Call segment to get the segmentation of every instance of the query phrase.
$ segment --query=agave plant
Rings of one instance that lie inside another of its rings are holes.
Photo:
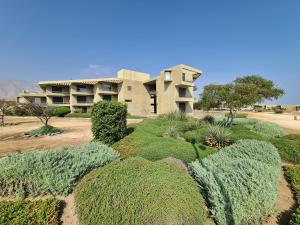
[[[214,124],[216,125],[209,125],[208,128],[208,133],[206,137],[205,138],[205,143],[210,146],[213,147],[215,147],[219,149],[228,146],[230,143],[230,137],[231,133],[228,129],[223,126],[219,124]]]

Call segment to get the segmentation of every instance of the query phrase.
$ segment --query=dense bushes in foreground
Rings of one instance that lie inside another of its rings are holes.
[[[61,201],[52,199],[47,200],[29,201],[0,201],[0,224],[7,225],[38,225],[36,224],[43,225],[59,225],[60,221],[59,217],[62,203]]]
[[[94,105],[91,114],[92,128],[92,132],[95,140],[100,141],[106,144],[112,144],[122,138],[126,135],[127,129],[126,125],[127,123],[126,119],[127,113],[127,107],[125,104],[115,101],[100,101]]]
[[[112,147],[120,152],[123,157],[132,156],[139,156],[154,161],[169,157],[173,157],[181,160],[186,163],[194,161],[198,157],[202,158],[217,151],[215,150],[217,149],[195,143],[197,144],[192,144],[193,139],[189,142],[185,141],[185,134],[199,127],[198,121],[192,118],[182,117],[182,115],[175,115],[172,112],[172,115],[164,115],[154,119],[147,119],[142,123],[135,126],[133,132],[116,143]]]
[[[119,158],[119,154],[111,148],[95,142],[94,143],[88,144],[78,147],[72,147],[61,150],[51,150],[40,152],[32,152],[20,154],[0,159],[0,195],[4,196],[8,195],[21,196],[45,194],[68,194],[82,177],[93,169],[106,164]]]
[[[189,165],[196,179],[200,184],[201,190],[208,203],[211,208],[212,216],[219,225],[246,224],[254,224],[269,215],[274,211],[277,198],[278,188],[278,183],[280,175],[280,158],[276,149],[272,144],[265,142],[253,140],[241,140],[236,143],[228,147],[213,155],[209,156],[201,161],[195,161]]]
[[[193,225],[200,225],[205,224],[206,216],[206,211],[204,201],[198,191],[198,187],[195,181],[178,167],[175,164],[162,161],[152,162],[138,157],[136,158],[130,158],[120,162],[115,162],[93,171],[82,180],[75,190],[76,209],[79,216],[80,224],[91,225],[97,224],[98,225],[117,224],[128,225],[154,224],[165,225],[180,225],[184,224]]]

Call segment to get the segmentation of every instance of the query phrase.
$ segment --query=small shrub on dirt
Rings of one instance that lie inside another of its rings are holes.
[[[264,219],[274,212],[277,200],[280,172],[281,161],[276,148],[271,144],[267,142],[252,140],[241,140],[236,143],[219,151],[218,153],[211,155],[200,161],[196,161],[188,165],[199,184],[203,195],[211,209],[212,216],[218,224],[226,225],[258,224],[260,220]]]
[[[51,150],[39,152],[29,152],[15,155],[3,158],[0,159],[0,196],[34,196],[44,194],[63,194],[65,195],[71,192],[76,184],[82,177],[93,169],[102,166],[119,158],[119,154],[115,150],[100,143],[94,142],[83,146],[66,148],[61,150]]]
[[[52,116],[60,117],[64,117],[71,112],[70,108],[68,107],[58,107],[54,109],[52,113],[54,115]]]
[[[101,101],[95,104],[94,104],[91,115],[92,126],[92,130],[95,140],[100,141],[106,144],[112,144],[123,138],[126,134],[127,128],[127,123],[126,119],[127,113],[127,108],[125,104],[115,101]]]
[[[230,137],[231,133],[228,129],[223,126],[219,125],[209,125],[208,128],[208,133],[205,138],[205,144],[207,144],[209,146],[214,147],[219,149],[229,145],[230,143]]]
[[[45,125],[39,128],[35,129],[34,129],[30,131],[23,133],[27,136],[31,137],[35,137],[47,135],[55,135],[63,132],[62,131],[62,130],[58,128],[57,128],[49,125]]]
[[[57,200],[53,199],[47,199],[49,200],[27,201],[0,201],[0,224],[7,225],[31,225],[35,224],[52,225],[60,225],[60,218],[62,201]]]
[[[82,180],[75,190],[75,196],[76,210],[79,216],[80,224],[89,224],[106,225],[110,224],[135,225],[148,224],[171,225],[180,225],[184,224],[193,225],[201,225],[205,224],[206,218],[206,210],[204,201],[198,191],[198,186],[196,182],[176,165],[170,162],[159,161],[153,162],[138,157],[124,160],[120,162],[114,162],[102,168],[96,169],[86,176]]]

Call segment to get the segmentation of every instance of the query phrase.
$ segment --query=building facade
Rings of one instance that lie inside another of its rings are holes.
[[[40,89],[39,93],[28,92],[24,91],[17,98],[17,102],[22,103],[30,102],[41,103],[56,107],[65,106],[70,108],[72,112],[87,112],[94,103],[103,100],[125,102],[128,108],[128,112],[133,115],[141,115],[146,116],[154,114],[162,114],[177,111],[181,111],[189,114],[193,114],[193,105],[194,101],[193,94],[195,87],[194,83],[197,78],[202,75],[202,71],[198,69],[182,64],[161,71],[159,76],[151,79],[150,74],[123,69],[119,71],[116,78],[93,79],[75,80],[45,81],[39,82]]]

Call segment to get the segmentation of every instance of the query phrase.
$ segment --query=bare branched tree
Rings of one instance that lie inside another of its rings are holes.
[[[4,126],[5,124],[4,119],[6,110],[7,110],[11,107],[15,105],[16,103],[15,101],[11,101],[3,99],[0,99],[0,126]]]
[[[31,115],[37,117],[43,124],[47,126],[48,124],[48,122],[51,118],[53,113],[54,107],[51,107],[45,104],[31,103],[24,103],[23,106],[26,111]]]

